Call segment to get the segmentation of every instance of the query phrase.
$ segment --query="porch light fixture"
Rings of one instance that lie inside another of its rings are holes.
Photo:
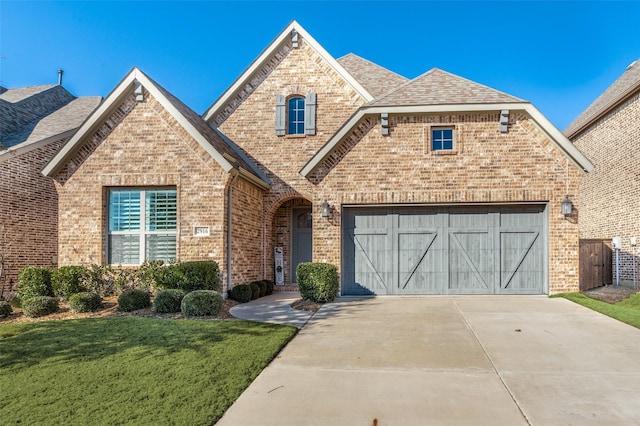
[[[572,214],[573,207],[573,203],[572,202],[569,198],[567,194],[561,204],[561,209],[562,213],[564,216],[568,216]]]
[[[326,199],[322,204],[321,207],[321,216],[324,218],[328,218],[330,215],[330,206]]]

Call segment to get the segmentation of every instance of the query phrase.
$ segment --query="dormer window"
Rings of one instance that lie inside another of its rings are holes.
[[[288,104],[287,111],[287,134],[294,135],[300,135],[305,134],[305,99],[300,96],[295,96],[288,99],[287,104]]]
[[[296,95],[292,95],[287,98],[280,94],[276,95],[276,135],[280,136],[291,135],[316,135],[316,94],[310,91],[306,96]]]

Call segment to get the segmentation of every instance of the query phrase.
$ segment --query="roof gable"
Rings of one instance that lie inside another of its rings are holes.
[[[406,77],[397,74],[379,65],[358,56],[352,53],[350,53],[336,60],[338,63],[357,80],[361,83],[363,87],[377,99],[397,88],[409,81]]]
[[[435,68],[407,83],[382,98],[369,103],[360,108],[314,155],[299,172],[305,177],[309,177],[314,170],[339,147],[341,142],[367,117],[389,114],[462,113],[489,112],[499,112],[503,110],[516,110],[525,112],[562,152],[581,170],[591,171],[594,166],[553,124],[530,103],[488,87]]]
[[[146,89],[206,151],[227,173],[240,173],[253,182],[263,187],[268,187],[268,181],[260,171],[244,157],[238,154],[235,149],[222,138],[218,132],[208,125],[196,113],[137,68],[134,67],[130,72],[116,87],[44,169],[42,173],[53,178],[82,146],[86,139],[91,136],[119,105],[123,99],[133,93],[141,92],[141,88]]]
[[[633,94],[640,90],[640,58],[628,66],[624,73],[610,86],[571,123],[567,127],[563,132],[567,137],[572,138],[584,130],[594,122],[607,113]]]
[[[269,64],[279,53],[283,46],[293,44],[292,38],[302,37],[308,45],[312,47],[318,54],[324,60],[368,103],[375,98],[365,89],[361,83],[348,72],[304,29],[296,21],[292,21],[268,46],[251,64],[240,76],[207,110],[203,115],[204,120],[211,123],[214,117],[229,105],[237,103],[236,96],[240,94],[250,94],[262,83],[261,70]]]
[[[392,92],[370,104],[375,106],[426,105],[473,104],[506,103],[513,102],[525,102],[523,100],[483,85],[436,68],[434,68],[424,74],[406,83]]]

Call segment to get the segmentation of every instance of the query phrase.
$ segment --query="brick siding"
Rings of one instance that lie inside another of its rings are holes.
[[[0,279],[3,297],[10,298],[16,290],[18,272],[23,268],[29,266],[55,266],[57,262],[57,195],[52,181],[41,174],[42,169],[66,141],[62,139],[13,157],[0,161],[0,254],[5,253],[5,276]]]
[[[620,253],[620,279],[632,281],[634,264],[638,265],[640,252],[640,93],[637,93],[594,123],[585,131],[574,138],[573,143],[595,164],[595,170],[587,175],[580,186],[580,238],[589,239],[611,239],[616,236],[622,237],[622,246]],[[634,236],[639,245],[632,247],[629,241]],[[615,252],[614,254],[613,273],[615,279]]]

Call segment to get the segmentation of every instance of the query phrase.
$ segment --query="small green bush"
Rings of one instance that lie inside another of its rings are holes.
[[[246,284],[237,285],[230,290],[229,295],[230,298],[240,303],[246,303],[250,301],[252,296],[252,291],[250,286]]]
[[[266,295],[270,295],[273,294],[274,288],[274,282],[270,280],[263,280],[266,286]]]
[[[251,300],[255,300],[259,298],[261,293],[260,286],[259,286],[255,283],[253,282],[249,284],[252,293],[251,296]]]
[[[116,294],[115,279],[115,275],[113,270],[110,265],[103,265],[93,264],[85,268],[84,285],[88,291],[92,291],[103,297]]]
[[[49,268],[41,267],[26,267],[19,272],[18,281],[18,287],[17,296],[22,303],[27,299],[38,296],[54,296],[54,295],[51,283],[51,271]]]
[[[217,315],[221,310],[223,302],[223,298],[218,292],[211,290],[196,290],[185,295],[181,303],[181,311],[183,315],[187,317],[194,316]]]
[[[84,278],[87,274],[87,269],[82,266],[64,266],[51,271],[51,283],[54,295],[55,296],[63,300],[68,300],[71,295],[73,294],[87,291],[87,289],[83,284]]]
[[[179,288],[181,288],[189,292],[197,290],[213,290],[219,292],[220,290],[219,267],[217,262],[213,261],[193,261],[176,264],[175,267],[177,270],[184,278]]]
[[[329,302],[334,300],[339,290],[339,284],[337,270],[336,266],[325,263],[304,262],[298,265],[296,271],[296,276],[299,289],[302,297],[319,303]]]
[[[181,311],[181,304],[182,300],[187,293],[187,292],[181,289],[166,289],[158,292],[154,298],[153,303],[153,307],[155,312],[162,313],[175,313]]]
[[[146,308],[151,306],[150,295],[148,291],[137,289],[130,289],[122,293],[118,298],[119,311],[128,312]]]
[[[253,281],[252,284],[257,284],[260,290],[260,296],[258,297],[262,297],[266,296],[266,285],[264,282],[264,281],[259,280],[261,281]]]
[[[11,304],[5,301],[0,301],[0,317],[6,317],[10,315],[13,311]]]
[[[73,294],[69,297],[69,302],[70,310],[74,312],[91,312],[95,311],[100,307],[102,299],[97,293],[93,292],[81,292]]]
[[[22,309],[25,316],[33,318],[47,315],[58,311],[59,307],[57,298],[46,296],[34,296],[27,299],[23,299],[22,304]]]

